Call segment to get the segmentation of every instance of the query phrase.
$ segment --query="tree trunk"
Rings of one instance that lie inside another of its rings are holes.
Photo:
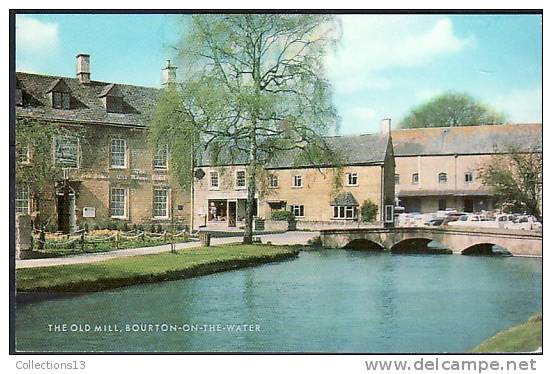
[[[247,196],[246,217],[243,240],[243,244],[252,244],[253,240],[253,217],[255,200],[256,186],[256,169],[257,157],[256,141],[255,136],[253,133],[250,148],[250,160],[249,167],[247,171]]]

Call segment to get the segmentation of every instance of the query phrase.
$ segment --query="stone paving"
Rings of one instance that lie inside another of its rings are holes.
[[[115,258],[169,252],[171,248],[170,244],[158,246],[116,250],[107,252],[93,253],[71,256],[55,258],[16,260],[16,269],[36,267],[55,266],[74,264],[83,264],[97,262]],[[255,235],[255,237],[260,237],[263,243],[271,242],[276,245],[283,245],[306,244],[308,240],[318,236],[320,232],[303,232],[296,231],[276,234]],[[233,237],[211,238],[211,245],[218,245],[234,243],[238,243],[242,241],[242,237]],[[181,243],[175,244],[177,250],[183,249],[200,247],[201,243],[197,241]]]

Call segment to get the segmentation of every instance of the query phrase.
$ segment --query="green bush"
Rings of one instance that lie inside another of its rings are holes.
[[[157,232],[156,231],[156,227],[155,224],[152,224],[150,228],[150,232],[153,233]]]
[[[295,217],[293,213],[289,211],[285,211],[283,210],[281,211],[276,211],[272,212],[271,217],[272,220],[279,221],[286,221],[291,222],[295,221]]]
[[[361,209],[360,207],[361,213],[361,218],[363,222],[370,222],[375,221],[377,217],[378,207],[377,205],[370,200],[365,200],[362,204]]]
[[[161,224],[158,224],[157,227],[157,233],[162,233],[164,232],[163,228]]]

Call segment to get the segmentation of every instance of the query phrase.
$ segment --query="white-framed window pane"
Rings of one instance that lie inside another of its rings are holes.
[[[246,185],[246,175],[245,171],[237,171],[236,174],[236,187],[245,187]]]
[[[79,140],[77,137],[69,136],[58,136],[54,138],[54,161],[56,166],[68,168],[79,168]]]
[[[218,172],[210,172],[210,186],[214,188],[218,188],[219,186],[219,176]]]
[[[278,177],[274,175],[271,175],[269,179],[270,184],[269,182],[270,187],[275,188],[279,187],[278,186]]]
[[[123,188],[111,188],[110,213],[112,217],[126,217],[126,202],[127,190]]]
[[[336,206],[334,206],[334,215],[333,213],[334,218],[339,218],[339,208]]]
[[[16,197],[15,202],[16,208],[16,212],[19,213],[29,214],[30,198],[30,196],[29,187],[25,185],[20,185],[22,186],[16,186]]]
[[[126,140],[122,139],[111,139],[111,167],[126,167]]]
[[[347,206],[345,212],[345,218],[353,218],[354,216],[354,208],[351,206]]]
[[[439,173],[438,178],[439,183],[446,183],[447,181],[447,174],[445,173]]]
[[[414,184],[418,184],[419,182],[419,175],[418,173],[414,173],[413,175],[412,173],[412,183]]]
[[[158,188],[153,191],[153,217],[168,218],[168,206],[169,198],[168,200],[169,193],[168,189],[164,188]]]
[[[291,212],[297,217],[304,217],[304,205],[291,205]]]
[[[296,176],[294,176],[293,185],[295,187],[301,187],[302,185],[302,176],[298,175]]]
[[[465,182],[467,182],[468,183],[473,181],[473,173],[471,172],[466,172],[465,175]]]
[[[153,160],[153,165],[154,169],[162,170],[166,170],[168,165],[168,146],[162,146],[160,147],[159,147]]]
[[[348,173],[348,184],[351,185],[357,185],[358,180],[358,176],[357,173]]]
[[[21,163],[28,163],[29,161],[29,146],[27,145],[19,144],[21,145],[17,145],[16,150],[17,161]]]

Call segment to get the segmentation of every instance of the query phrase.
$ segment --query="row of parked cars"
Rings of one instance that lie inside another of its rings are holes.
[[[398,226],[408,227],[441,226],[475,227],[496,228],[502,228],[514,230],[542,230],[542,223],[537,220],[534,216],[523,214],[503,214],[490,212],[470,213],[451,211],[439,211],[435,213],[402,213],[398,215]]]

